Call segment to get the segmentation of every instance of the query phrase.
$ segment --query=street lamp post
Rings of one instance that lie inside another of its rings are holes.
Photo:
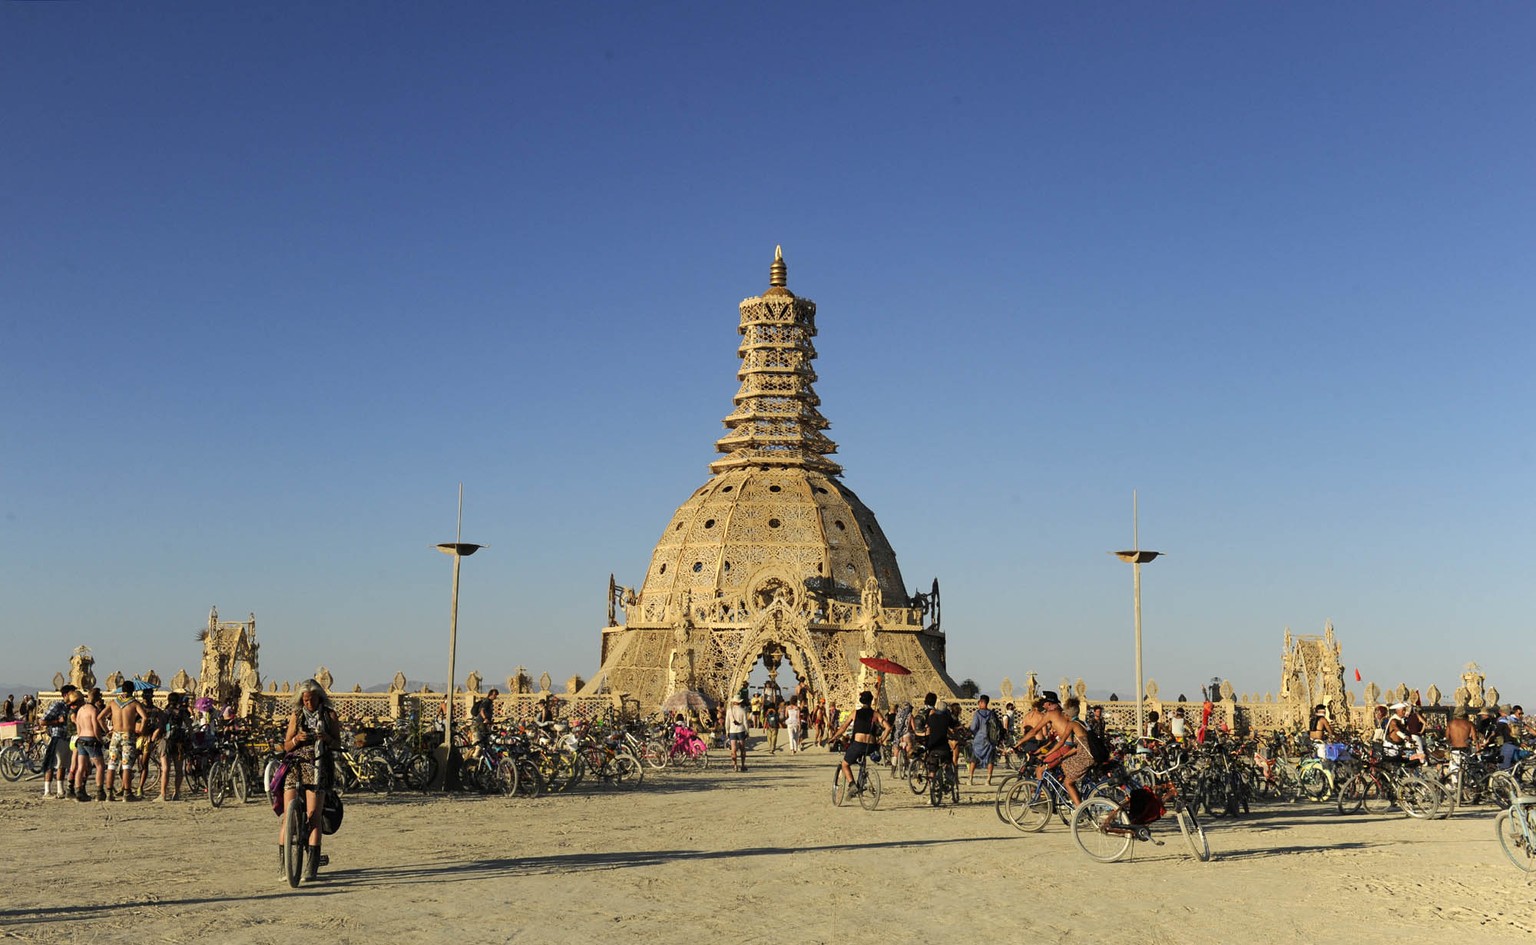
[[[448,674],[446,689],[446,705],[443,744],[443,766],[445,771],[444,784],[451,784],[454,775],[450,769],[452,759],[457,618],[459,590],[460,565],[461,559],[487,546],[461,542],[463,486],[460,482],[458,494],[458,515],[455,541],[451,543],[440,543],[435,546],[438,551],[453,556],[453,569],[450,628]]]
[[[1145,737],[1145,709],[1143,689],[1142,632],[1140,565],[1158,558],[1163,553],[1139,549],[1139,530],[1136,493],[1133,489],[1133,550],[1110,552],[1121,560],[1133,564],[1134,640],[1135,655],[1137,738]]]

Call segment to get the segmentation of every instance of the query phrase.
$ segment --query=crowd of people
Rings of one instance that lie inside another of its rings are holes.
[[[44,796],[83,801],[135,801],[146,797],[150,759],[160,760],[159,800],[180,799],[182,762],[190,750],[194,736],[192,709],[185,693],[168,693],[163,705],[156,705],[153,689],[138,689],[126,681],[109,702],[99,687],[84,691],[73,685],[62,686],[59,699],[44,708],[24,700],[19,717],[24,720],[35,718],[47,737],[42,774]]]

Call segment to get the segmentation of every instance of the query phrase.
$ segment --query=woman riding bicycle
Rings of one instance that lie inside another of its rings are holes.
[[[834,742],[851,728],[852,735],[841,761],[841,769],[845,785],[853,782],[852,766],[873,752],[880,741],[889,735],[890,728],[883,714],[879,713],[872,708],[873,694],[866,690],[859,695],[859,707],[839,728],[832,738]]]
[[[315,880],[321,861],[321,817],[326,791],[330,789],[333,777],[333,751],[340,747],[340,728],[338,716],[331,706],[324,690],[315,679],[307,679],[301,684],[293,713],[289,716],[284,748],[291,758],[283,786],[285,809],[296,802],[300,789],[304,791],[309,836],[305,845],[305,880]],[[280,866],[286,841],[286,817],[279,831]]]

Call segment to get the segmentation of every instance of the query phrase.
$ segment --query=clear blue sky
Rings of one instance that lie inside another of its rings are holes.
[[[1140,490],[1142,545],[1168,553],[1143,571],[1147,672],[1169,695],[1221,674],[1243,691],[1277,690],[1283,628],[1314,634],[1333,619],[1349,666],[1380,683],[1452,688],[1468,659],[1515,697],[1536,670],[1531,572],[1536,211],[1536,9],[1528,4],[912,4],[10,4],[0,5],[0,649],[0,681],[45,682],[86,642],[105,671],[197,669],[195,632],[214,603],[230,618],[256,611],[266,676],[298,680],[324,662],[342,685],[445,676],[451,563],[430,545],[453,538],[456,484],[465,482],[465,538],[492,546],[464,564],[458,668],[499,680],[519,664],[563,678],[596,670],[608,575],[637,584],[668,516],[703,481],[735,389],[737,301],[764,290],[775,244],[783,244],[793,290],[819,303],[819,391],[849,484],[879,516],[911,588],[941,579],[952,672],[994,690],[1001,676],[1085,677],[1094,688],[1131,691],[1131,574],[1105,552],[1130,545],[1132,489]]]

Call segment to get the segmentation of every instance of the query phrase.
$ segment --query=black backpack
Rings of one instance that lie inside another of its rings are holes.
[[[1095,764],[1104,764],[1110,760],[1111,754],[1108,744],[1105,739],[1091,727],[1083,726],[1085,734],[1080,740],[1087,749]]]

